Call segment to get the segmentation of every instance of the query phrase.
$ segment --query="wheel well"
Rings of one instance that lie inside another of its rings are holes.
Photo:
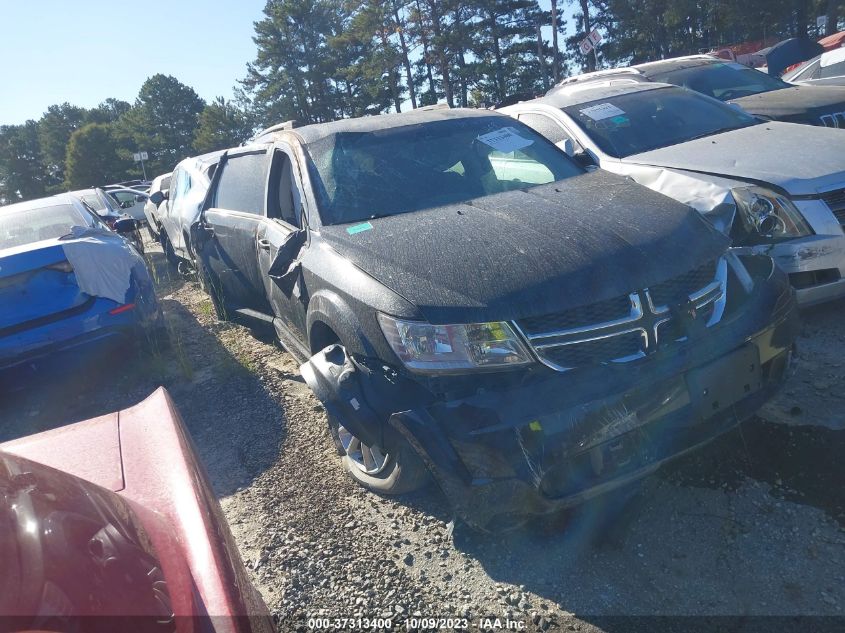
[[[309,343],[311,353],[314,354],[328,346],[334,343],[341,343],[340,337],[327,325],[320,321],[315,321],[310,328]]]

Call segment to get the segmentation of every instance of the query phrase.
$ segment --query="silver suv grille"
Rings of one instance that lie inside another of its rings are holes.
[[[541,362],[558,371],[609,362],[624,363],[642,358],[658,349],[686,339],[691,327],[711,327],[722,319],[726,297],[727,261],[720,259],[658,284],[615,298],[564,312],[517,320],[515,326],[528,341]]]
[[[834,214],[839,222],[845,226],[845,189],[841,189],[821,194],[821,198]]]

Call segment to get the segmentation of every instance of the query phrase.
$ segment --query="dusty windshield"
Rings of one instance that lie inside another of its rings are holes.
[[[498,117],[471,117],[406,126],[374,132],[345,132],[331,135],[307,146],[313,162],[312,174],[320,202],[321,218],[325,224],[339,224],[413,211],[460,202],[487,195],[549,183],[582,173],[581,169],[550,143],[528,127],[506,118]]]
[[[48,207],[6,212],[0,212],[0,250],[12,248],[40,241],[61,237],[68,234],[73,226],[89,226],[90,222],[86,221],[82,213],[69,204],[64,204]]]
[[[689,91],[671,88],[663,88],[615,96],[567,107],[565,111],[589,136],[601,150],[609,155],[619,158],[723,132],[759,124],[758,119],[732,106],[721,104]]]

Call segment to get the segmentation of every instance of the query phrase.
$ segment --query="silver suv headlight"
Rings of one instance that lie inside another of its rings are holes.
[[[793,202],[784,196],[766,188],[754,186],[731,189],[731,192],[742,220],[749,234],[761,237],[764,241],[775,241],[812,235],[813,232]]]
[[[410,321],[379,314],[378,321],[390,346],[406,367],[412,371],[420,373],[457,373],[471,370],[511,368],[534,362],[530,353],[508,323],[503,322],[445,325],[435,325],[422,321]]]

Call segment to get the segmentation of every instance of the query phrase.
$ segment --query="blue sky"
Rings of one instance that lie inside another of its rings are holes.
[[[231,97],[233,85],[246,74],[246,64],[255,59],[254,22],[262,19],[265,0],[147,0],[141,3],[122,0],[0,0],[0,23],[4,26],[0,41],[0,124],[15,124],[40,117],[49,105],[64,102],[91,108],[110,96],[133,103],[143,80],[156,73],[170,74],[190,86],[207,102],[217,96]],[[562,0],[557,3],[570,17],[573,10]],[[540,0],[540,7],[549,10],[550,0]],[[544,28],[544,38],[550,39],[550,28]],[[570,23],[568,33],[575,29]]]
[[[129,2],[122,0],[0,0],[0,23],[4,24],[0,42],[0,124],[15,124],[40,117],[50,104],[66,102],[91,108],[110,96],[133,103],[144,79],[158,72],[172,75],[193,88],[207,101],[219,95],[230,98],[235,81],[245,76],[247,63],[254,60],[253,23],[263,16],[264,0],[244,0],[210,1],[184,0]]]

